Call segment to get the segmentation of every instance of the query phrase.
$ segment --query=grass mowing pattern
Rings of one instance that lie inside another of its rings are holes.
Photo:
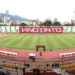
[[[61,34],[57,35],[59,34],[53,35],[31,35],[17,34],[7,34],[9,35],[1,36],[0,39],[0,47],[2,47],[14,49],[18,49],[31,50],[36,50],[36,45],[46,45],[46,50],[50,50],[51,49],[55,50],[70,49],[75,48],[75,34]]]

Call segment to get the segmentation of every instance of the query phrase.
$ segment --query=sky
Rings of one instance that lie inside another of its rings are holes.
[[[38,19],[42,21],[43,21],[49,18],[52,20],[54,20],[54,18],[55,18],[59,19],[57,20],[62,22],[66,21],[70,21],[73,17],[74,19],[75,11],[75,0],[0,0],[0,12],[5,13],[6,10],[9,10],[9,13],[13,15],[17,15],[30,19]]]

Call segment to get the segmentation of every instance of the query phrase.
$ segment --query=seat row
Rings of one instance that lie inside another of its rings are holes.
[[[40,72],[40,74],[38,75],[59,75],[55,72]],[[28,72],[25,74],[22,75],[37,75],[37,73],[34,74],[33,72]]]
[[[24,69],[26,67],[22,65],[11,64],[7,63],[3,64],[4,67],[13,68],[11,69],[16,69],[16,68],[20,70]]]
[[[71,64],[68,64],[60,66],[58,67],[62,69],[66,69],[70,68],[75,67],[75,63]]]
[[[31,66],[30,71],[33,71],[33,69],[37,69],[37,68],[41,71],[45,71],[44,70],[48,71],[52,71],[52,68],[51,67],[32,67]]]

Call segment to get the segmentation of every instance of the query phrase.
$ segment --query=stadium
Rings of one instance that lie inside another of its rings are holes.
[[[42,27],[36,26],[38,27],[22,26],[0,26],[0,68],[2,71],[0,75],[3,75],[3,71],[5,73],[8,72],[8,74],[6,75],[37,75],[37,72],[35,70],[37,69],[39,74],[38,75],[75,75],[75,26],[60,26]],[[39,72],[40,71],[40,74]]]

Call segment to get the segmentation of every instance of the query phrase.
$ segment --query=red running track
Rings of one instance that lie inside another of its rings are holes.
[[[57,51],[48,51],[42,52],[42,56],[40,56],[40,52],[38,51],[39,52],[35,51],[25,50],[11,49],[5,48],[0,48],[0,50],[11,52],[17,53],[19,57],[29,57],[30,52],[31,53],[35,54],[35,57],[38,58],[54,58],[59,57],[60,53],[64,53],[75,52],[75,49],[70,49]]]

